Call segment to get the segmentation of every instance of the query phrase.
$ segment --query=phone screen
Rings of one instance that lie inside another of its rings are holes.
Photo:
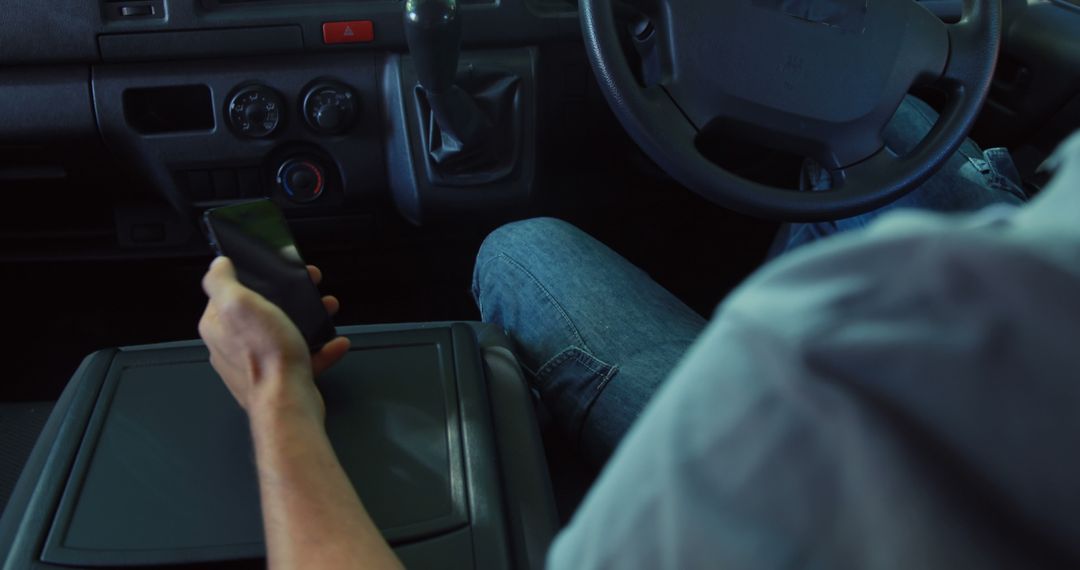
[[[300,330],[312,351],[316,351],[335,336],[333,325],[322,303],[318,290],[310,278],[282,212],[271,200],[259,200],[209,210],[203,215],[212,246],[219,255],[229,257],[235,266],[240,283],[258,293],[282,309]]]

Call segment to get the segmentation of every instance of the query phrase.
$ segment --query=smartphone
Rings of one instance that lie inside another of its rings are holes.
[[[211,245],[218,255],[226,256],[233,262],[240,283],[258,293],[282,309],[302,333],[311,351],[316,352],[336,335],[333,324],[322,302],[320,293],[312,281],[282,212],[271,200],[264,199],[211,209],[205,212],[203,219]]]

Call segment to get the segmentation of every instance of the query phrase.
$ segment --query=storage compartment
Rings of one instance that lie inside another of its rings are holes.
[[[24,510],[17,530],[9,524],[0,524],[0,550],[12,543],[5,563],[90,567],[139,567],[261,559],[264,553],[257,480],[246,418],[209,364],[207,350],[198,342],[99,352],[86,361],[58,404],[53,428],[47,427],[35,453],[51,458],[36,472],[32,456],[11,504]],[[345,359],[318,381],[327,405],[327,429],[342,464],[375,522],[408,567],[502,568],[539,565],[554,527],[549,488],[530,483],[532,489],[519,488],[521,479],[501,465],[481,355],[473,327],[460,324],[349,329],[352,349]],[[538,436],[531,442],[504,436],[500,447],[513,446],[513,457],[501,457],[531,472],[545,472]],[[535,436],[534,417],[512,406],[504,413],[518,425],[502,430],[511,435],[523,425]],[[514,401],[525,391],[520,383]]]
[[[210,88],[205,85],[178,86],[126,89],[123,94],[123,105],[125,118],[128,124],[140,134],[155,134],[212,130],[215,124],[213,103]]]

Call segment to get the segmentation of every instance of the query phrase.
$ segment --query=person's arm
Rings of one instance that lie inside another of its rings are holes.
[[[254,438],[269,562],[271,568],[402,568],[400,564],[369,517],[333,451],[321,421],[298,410],[285,408],[262,412],[251,419]]]
[[[313,378],[342,358],[349,349],[348,339],[338,338],[326,345],[318,354],[311,355],[299,331],[280,309],[238,282],[231,262],[221,257],[213,263],[202,284],[210,299],[198,328],[211,353],[211,362],[237,401],[247,411],[254,440],[269,566],[276,569],[303,568],[402,568],[400,564],[367,513],[333,451],[324,427],[325,408]],[[323,299],[329,313],[337,312],[338,301],[329,296]],[[311,268],[313,280],[322,278],[317,269]]]

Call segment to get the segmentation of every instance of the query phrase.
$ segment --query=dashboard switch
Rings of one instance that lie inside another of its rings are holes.
[[[120,14],[124,17],[145,17],[152,16],[156,13],[153,5],[126,5],[120,7]]]
[[[152,19],[163,19],[165,14],[164,0],[120,0],[118,1],[108,1],[103,4],[105,20],[113,22]]]
[[[355,21],[329,22],[323,24],[323,37],[325,45],[326,44],[361,43],[374,41],[374,33],[372,21],[366,20]]]
[[[338,82],[322,81],[310,87],[303,97],[303,115],[308,126],[317,133],[329,135],[342,133],[350,128],[354,122],[358,108],[358,98],[354,91],[349,87]]]

